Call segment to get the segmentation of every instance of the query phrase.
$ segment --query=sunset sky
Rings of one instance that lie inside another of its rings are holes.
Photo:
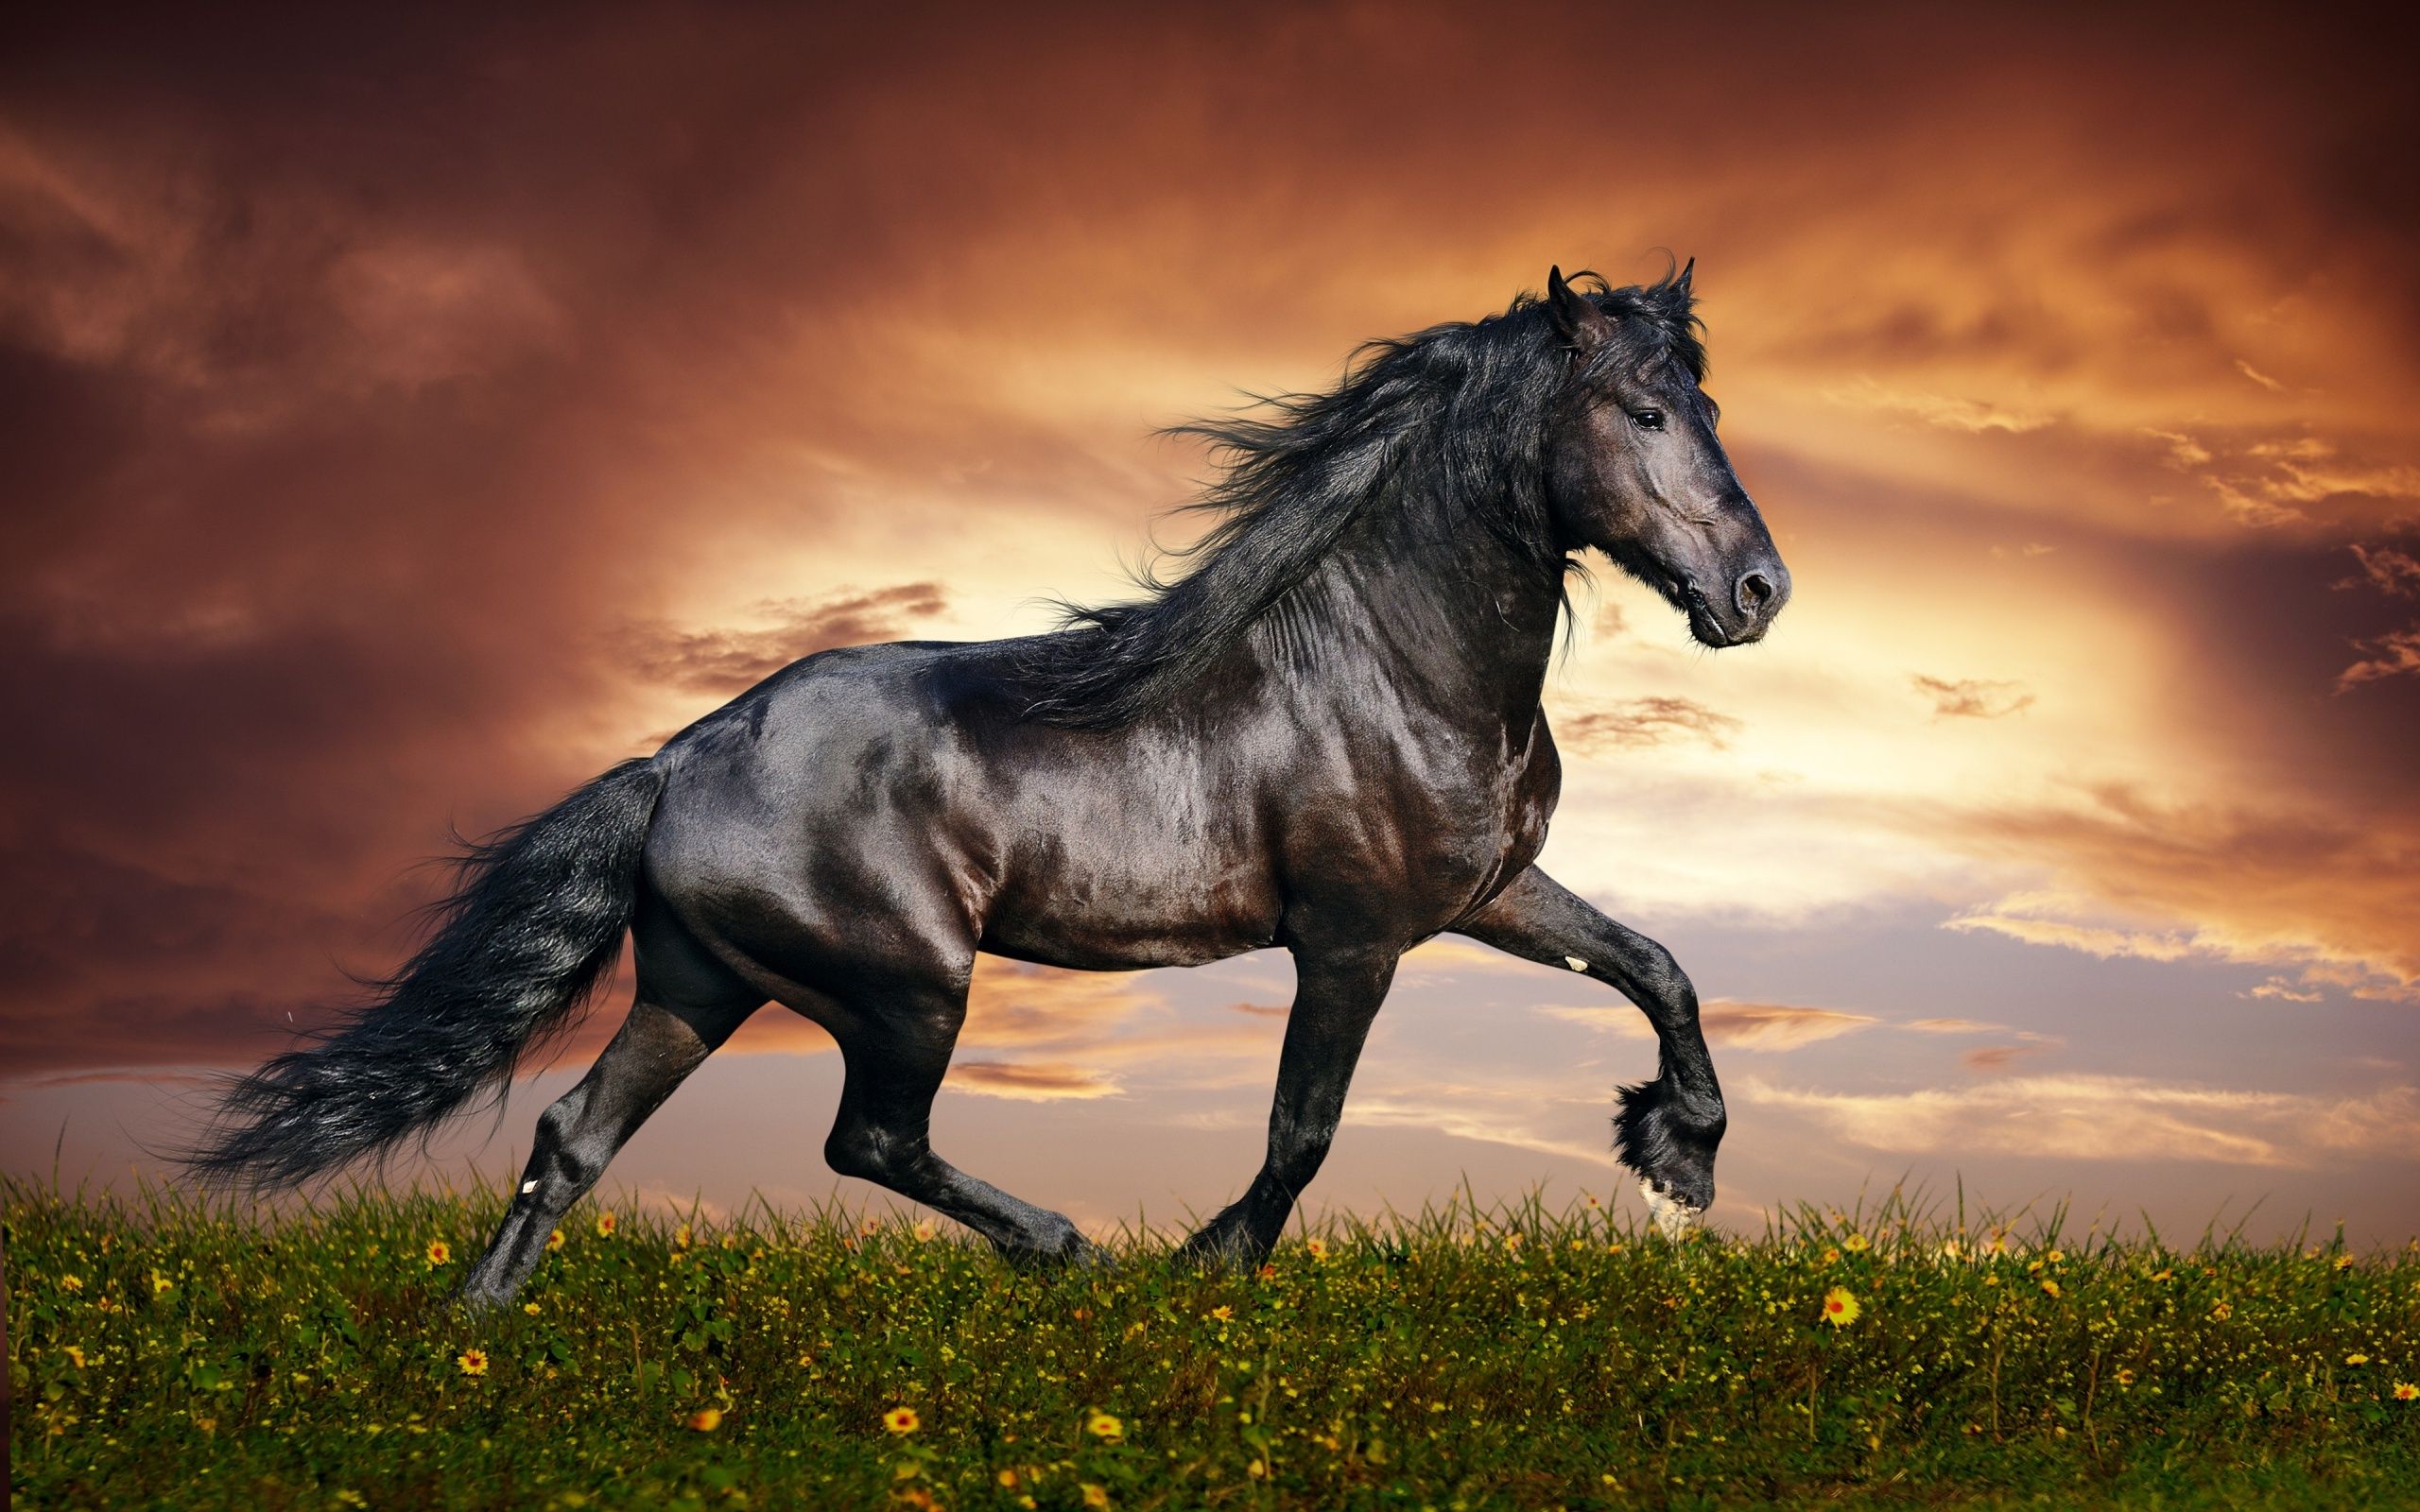
[[[2306,10],[1535,6],[1032,10],[569,9],[437,20],[309,9],[273,22],[21,19],[0,70],[0,673],[10,715],[1,792],[0,1161],[116,1182],[191,1125],[201,1077],[258,1061],[406,950],[450,823],[475,833],[534,810],[802,654],[864,639],[997,637],[1044,627],[1050,595],[1111,598],[1204,460],[1152,429],[1265,391],[1329,387],[1357,342],[1496,311],[1557,263],[1635,284],[1694,255],[1726,441],[1796,580],[1768,642],[1719,654],[1602,562],[1547,693],[1566,775],[1545,866],[1691,971],[1732,1110],[1715,1221],[1910,1185],[2196,1234],[2213,1217],[2400,1244],[2420,1223],[2420,136],[2404,55]],[[1269,953],[1196,971],[1091,977],[988,961],[934,1128],[942,1154],[1085,1225],[1211,1212],[1256,1168],[1292,971]],[[1634,1199],[1606,1151],[1612,1088],[1653,1072],[1645,1020],[1591,983],[1446,939],[1412,955],[1374,1032],[1313,1207],[1414,1209],[1451,1191]],[[865,1198],[821,1160],[839,1068],[821,1031],[769,1007],[657,1115],[605,1180],[625,1201]],[[618,989],[562,1060],[403,1175],[503,1181],[544,1107],[620,1020]]]

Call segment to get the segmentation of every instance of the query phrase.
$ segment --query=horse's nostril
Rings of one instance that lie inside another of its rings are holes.
[[[1737,593],[1737,604],[1741,611],[1752,615],[1760,611],[1775,596],[1772,583],[1762,573],[1751,572],[1739,578]]]

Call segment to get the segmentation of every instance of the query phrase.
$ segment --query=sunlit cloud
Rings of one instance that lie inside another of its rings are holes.
[[[1898,1153],[1989,1153],[2083,1160],[2166,1159],[2281,1168],[2308,1166],[2326,1157],[2351,1155],[2408,1160],[2420,1159],[2420,1090],[2401,1085],[2348,1097],[2209,1087],[2134,1076],[2072,1074],[2014,1077],[1900,1092],[1846,1092],[1786,1086],[1754,1074],[1737,1078],[1736,1098],[1810,1114],[1834,1136],[1870,1149]]]
[[[2016,682],[1976,679],[1945,679],[1920,674],[1910,676],[1911,684],[1933,702],[1935,717],[1999,718],[2024,711],[2035,702],[2035,696]]]

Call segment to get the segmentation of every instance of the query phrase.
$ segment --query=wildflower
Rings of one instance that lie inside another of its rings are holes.
[[[2334,1269],[2341,1272],[2352,1266],[2354,1263],[2354,1257],[2349,1253],[2341,1253],[2334,1258],[2332,1264]]]
[[[1861,1310],[1858,1301],[1845,1287],[1835,1287],[1825,1294],[1823,1304],[1823,1319],[1836,1327],[1845,1327],[1857,1319]]]
[[[458,1356],[457,1365],[463,1375],[475,1377],[486,1375],[489,1368],[489,1359],[483,1351],[475,1348],[470,1348]]]
[[[1313,1261],[1324,1261],[1328,1254],[1328,1247],[1324,1240],[1315,1237],[1306,1241],[1306,1249]]]
[[[174,1282],[164,1277],[155,1268],[148,1272],[152,1292],[155,1297],[163,1295],[174,1289]]]
[[[1827,1246],[1823,1257],[1823,1263],[1829,1264],[1835,1263],[1841,1258],[1841,1250],[1836,1246]]]
[[[676,1247],[684,1249],[690,1246],[693,1237],[692,1227],[684,1222],[677,1228],[673,1237],[673,1242]]]
[[[1258,1479],[1263,1477],[1268,1473],[1264,1460],[1256,1458],[1250,1462],[1248,1472],[1253,1478]]]
[[[893,1434],[904,1435],[914,1433],[920,1426],[920,1418],[912,1408],[904,1405],[893,1408],[885,1413],[882,1419],[885,1427]]]
[[[1260,1280],[1273,1280],[1277,1273],[1276,1268],[1272,1263],[1264,1263],[1255,1273]]]
[[[692,1431],[710,1434],[718,1428],[724,1416],[719,1408],[709,1406],[693,1413],[685,1419],[685,1426]]]
[[[66,1274],[60,1277],[60,1283],[62,1290],[72,1293],[79,1293],[83,1288],[84,1283],[78,1275]]]
[[[1222,1304],[1209,1311],[1206,1317],[1220,1321],[1227,1321],[1232,1319],[1235,1313],[1231,1305]]]
[[[2061,1296],[2061,1288],[2055,1280],[2044,1279],[2040,1284],[2044,1294],[2055,1298]]]
[[[2052,1248],[2047,1252],[2046,1258],[2049,1263],[2054,1264],[2062,1263],[2065,1257],[2063,1251],[2057,1248]]]
[[[877,1233],[880,1228],[880,1221],[873,1216],[868,1216],[861,1221],[859,1231],[862,1236],[872,1236]]]
[[[1956,1261],[1962,1258],[1962,1249],[1958,1239],[1952,1238],[1945,1241],[1942,1249],[1943,1258],[1952,1261]]]
[[[1870,1242],[1860,1233],[1853,1232],[1843,1240],[1841,1247],[1849,1253],[1862,1253],[1869,1249]]]
[[[566,1242],[566,1238],[562,1228],[558,1228],[551,1230],[545,1247],[550,1252],[562,1249]]]
[[[2135,1373],[2132,1368],[2120,1366],[2116,1373],[2117,1382],[2121,1386],[2131,1385],[2135,1379]]]
[[[78,1346],[68,1346],[64,1350],[75,1366],[79,1369],[85,1367],[86,1358],[83,1349]]]
[[[1103,1486],[1092,1483],[1083,1483],[1080,1487],[1084,1505],[1089,1508],[1106,1508],[1111,1504],[1108,1491]]]
[[[925,1219],[918,1222],[913,1228],[914,1237],[921,1242],[928,1242],[933,1239],[937,1228],[931,1219]]]
[[[523,1311],[529,1315],[537,1315],[540,1312],[540,1305],[534,1301],[523,1303]]]
[[[1592,1210],[1600,1209],[1601,1205],[1598,1197],[1592,1194],[1585,1196],[1585,1205]]]
[[[2172,1277],[2173,1273],[2171,1268],[2164,1267],[2149,1279],[2156,1282],[2169,1280]]]
[[[2420,1399],[2420,1386],[2409,1382],[2396,1382],[2394,1386],[2394,1398],[2399,1401],[2411,1401]]]
[[[1115,1439],[1122,1436],[1123,1427],[1121,1420],[1115,1417],[1103,1412],[1095,1411],[1087,1418],[1086,1430],[1097,1437],[1104,1439]]]
[[[2230,1303],[2222,1300],[2218,1302],[2212,1307],[2209,1315],[2213,1320],[2223,1321],[2230,1317],[2233,1310]]]
[[[2370,1361],[2370,1357],[2365,1352],[2357,1351],[2346,1354],[2344,1363],[2349,1366],[2360,1366],[2367,1365]]]
[[[1004,1469],[997,1472],[996,1483],[1000,1487],[1013,1489],[1018,1483],[1018,1477],[1014,1469]]]
[[[611,1237],[614,1232],[617,1226],[615,1215],[609,1210],[600,1212],[596,1221],[596,1232],[600,1237]]]
[[[440,1268],[449,1263],[451,1256],[450,1246],[442,1240],[432,1240],[428,1245],[425,1251],[427,1263],[430,1268]]]

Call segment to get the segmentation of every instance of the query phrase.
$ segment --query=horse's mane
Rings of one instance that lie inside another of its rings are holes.
[[[1028,718],[1067,728],[1115,729],[1140,718],[1208,668],[1266,612],[1307,578],[1355,520],[1420,491],[1430,505],[1469,514],[1523,557],[1558,571],[1559,558],[1539,468],[1550,402],[1573,376],[1543,298],[1523,291],[1504,313],[1363,345],[1331,392],[1256,397],[1260,415],[1173,426],[1165,433],[1205,438],[1221,470],[1199,499],[1179,507],[1223,516],[1193,545],[1163,555],[1192,566],[1171,579],[1147,564],[1134,575],[1146,597],[1106,606],[1063,605],[1063,630],[1027,643]],[[1706,361],[1686,269],[1648,285],[1615,288],[1592,271],[1575,276],[1573,285],[1615,321],[1620,339],[1599,348],[1583,380],[1617,361],[1642,362],[1664,352],[1703,379]]]

